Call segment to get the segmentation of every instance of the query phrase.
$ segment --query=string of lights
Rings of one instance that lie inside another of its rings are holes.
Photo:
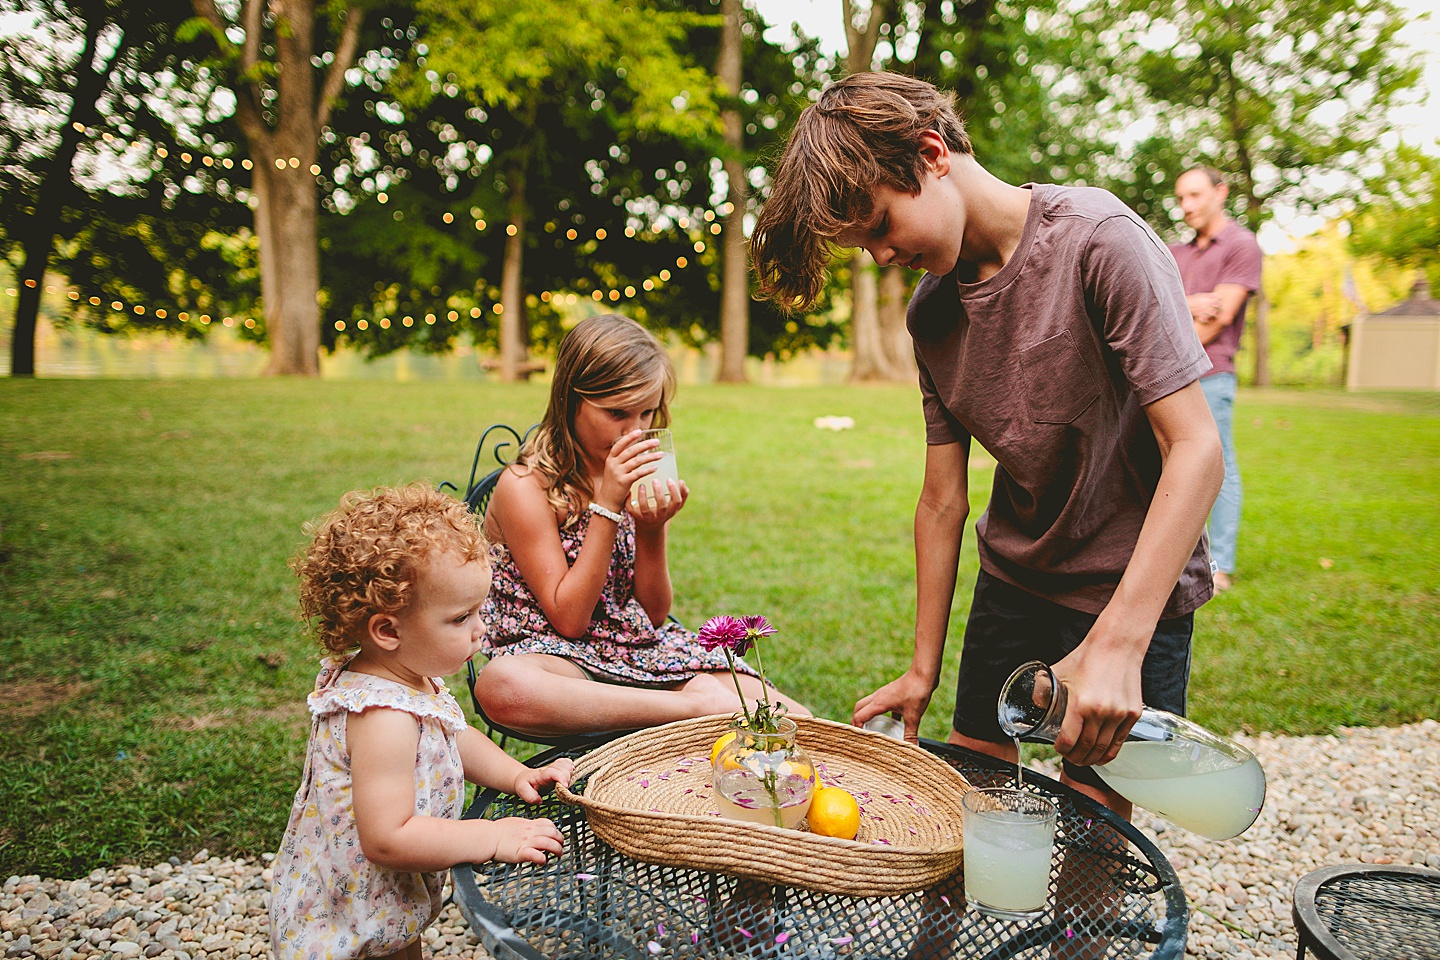
[[[215,156],[191,149],[156,143],[153,148],[157,157],[168,158],[174,153],[182,163],[212,168],[253,170],[251,159]],[[599,303],[634,299],[640,291],[653,291],[671,279],[672,271],[666,268],[643,280],[638,289],[635,285],[590,291],[589,298]],[[180,311],[173,318],[178,323],[197,323],[204,327],[216,321],[227,327],[239,325],[253,330],[259,321],[252,317],[214,316],[209,314]],[[695,232],[691,233],[693,250],[697,257],[707,251],[706,237],[721,234],[722,226],[716,219],[716,211],[706,210]],[[149,314],[159,319],[169,319],[168,310],[114,300],[107,304],[113,312],[143,316]],[[566,240],[579,243],[604,242],[610,234],[602,226],[588,236],[571,226],[562,234]],[[578,293],[566,291],[544,291],[539,294],[541,302],[575,306],[582,298]],[[480,208],[470,208],[474,228],[483,233],[489,226]],[[301,161],[295,157],[275,159],[276,169],[298,169]],[[681,231],[691,231],[691,219],[683,215],[674,221]],[[474,290],[448,295],[445,300],[476,298]],[[676,258],[675,269],[684,270],[693,262],[682,254]],[[425,313],[419,322],[432,326],[440,320],[436,313]],[[394,321],[388,315],[374,322],[380,329],[389,329]],[[398,320],[403,327],[413,327],[417,321],[413,315],[405,315]],[[360,332],[369,329],[372,322],[362,317],[353,323]],[[485,312],[480,305],[469,307],[469,316],[477,320]],[[345,332],[350,324],[345,320],[335,320],[332,325],[337,332]],[[391,198],[384,190],[374,193],[377,203],[387,204]],[[453,309],[446,312],[446,321],[459,322],[461,312]],[[90,296],[87,301],[90,306],[105,307],[105,303],[100,297]],[[493,302],[489,308],[494,315],[503,314],[503,303]],[[551,219],[544,227],[546,232],[558,232],[559,224]],[[626,226],[624,236],[634,239],[639,233],[634,226]],[[448,211],[441,216],[445,224],[455,223],[456,215]],[[101,139],[113,143],[121,139],[106,131],[101,133]],[[70,301],[79,302],[82,298],[77,290],[66,291]],[[323,172],[319,164],[312,164],[308,171],[317,178]],[[512,237],[519,231],[515,224],[506,224],[506,233]],[[82,134],[88,132],[86,125],[77,122],[71,125]],[[46,284],[47,293],[60,292],[57,286]],[[37,281],[28,278],[24,285],[34,288]],[[728,212],[729,202],[721,206],[720,215]],[[12,287],[5,292],[13,298],[18,291]]]

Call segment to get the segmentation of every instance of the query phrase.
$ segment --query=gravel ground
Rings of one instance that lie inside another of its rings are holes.
[[[1140,812],[1136,820],[1174,863],[1193,908],[1187,953],[1198,957],[1287,958],[1296,954],[1290,902],[1296,880],[1316,867],[1341,862],[1416,864],[1440,867],[1440,723],[1430,720],[1397,729],[1348,729],[1327,737],[1238,737],[1262,759],[1270,784],[1261,819],[1240,840],[1210,843]],[[270,956],[266,912],[270,874],[266,860],[213,858],[204,850],[189,861],[97,869],[80,879],[60,880],[13,876],[0,889],[0,948],[7,958],[126,960],[142,957],[170,960],[261,960]],[[426,933],[430,956],[486,956],[453,904]]]

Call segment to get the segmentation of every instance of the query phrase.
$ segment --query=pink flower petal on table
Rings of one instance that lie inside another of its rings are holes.
[[[662,947],[657,941],[652,940],[647,943],[647,950],[653,955],[659,955],[662,951]]]
[[[659,923],[656,928],[657,936],[663,937],[666,931],[663,923]]]
[[[940,899],[947,907],[951,905],[951,902],[947,895],[940,895]]]
[[[588,873],[577,873],[574,875],[576,880],[582,882],[595,879],[596,875]]]
[[[744,928],[736,926],[738,927],[736,928],[741,935],[747,938],[753,938],[754,934],[748,930]]]
[[[790,934],[787,932],[782,932],[776,936],[774,941],[777,945],[785,943],[790,938]]]
[[[1065,931],[1065,935],[1067,939],[1072,939],[1075,937],[1075,933],[1071,927],[1067,927]]]
[[[699,936],[698,931],[692,931],[690,940],[692,944],[698,944]]]
[[[867,923],[867,927],[874,928],[879,924],[879,918],[873,918]]]
[[[693,789],[687,788],[682,792],[682,796],[687,795],[693,793]]]
[[[839,937],[831,938],[829,942],[833,945],[839,946],[848,944],[854,941],[854,936],[849,935]]]

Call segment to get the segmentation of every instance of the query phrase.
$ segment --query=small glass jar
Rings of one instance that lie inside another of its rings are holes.
[[[792,719],[781,717],[774,732],[763,733],[749,729],[741,717],[730,727],[735,736],[716,756],[712,767],[712,775],[719,812],[727,818],[797,829],[807,814],[816,785],[814,764],[796,740],[797,726]]]

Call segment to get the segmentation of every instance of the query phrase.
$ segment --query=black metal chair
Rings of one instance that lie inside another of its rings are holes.
[[[523,435],[507,424],[497,423],[486,428],[477,445],[469,478],[462,499],[473,514],[483,516],[500,475],[513,462],[523,444],[537,428],[538,424],[530,426]],[[511,740],[527,743],[566,747],[601,741],[608,735],[603,733],[549,737],[518,732],[496,722],[487,715],[475,692],[478,671],[473,659],[467,662],[467,683],[475,713],[486,725],[487,734],[503,748]],[[493,433],[497,436],[490,453],[497,466],[476,480],[481,461]],[[445,481],[438,488],[461,493],[455,484]]]
[[[1440,872],[1416,866],[1365,864],[1341,864],[1316,869],[1297,882],[1292,913],[1298,936],[1297,960],[1303,960],[1307,952],[1323,960],[1433,960],[1440,957]]]

